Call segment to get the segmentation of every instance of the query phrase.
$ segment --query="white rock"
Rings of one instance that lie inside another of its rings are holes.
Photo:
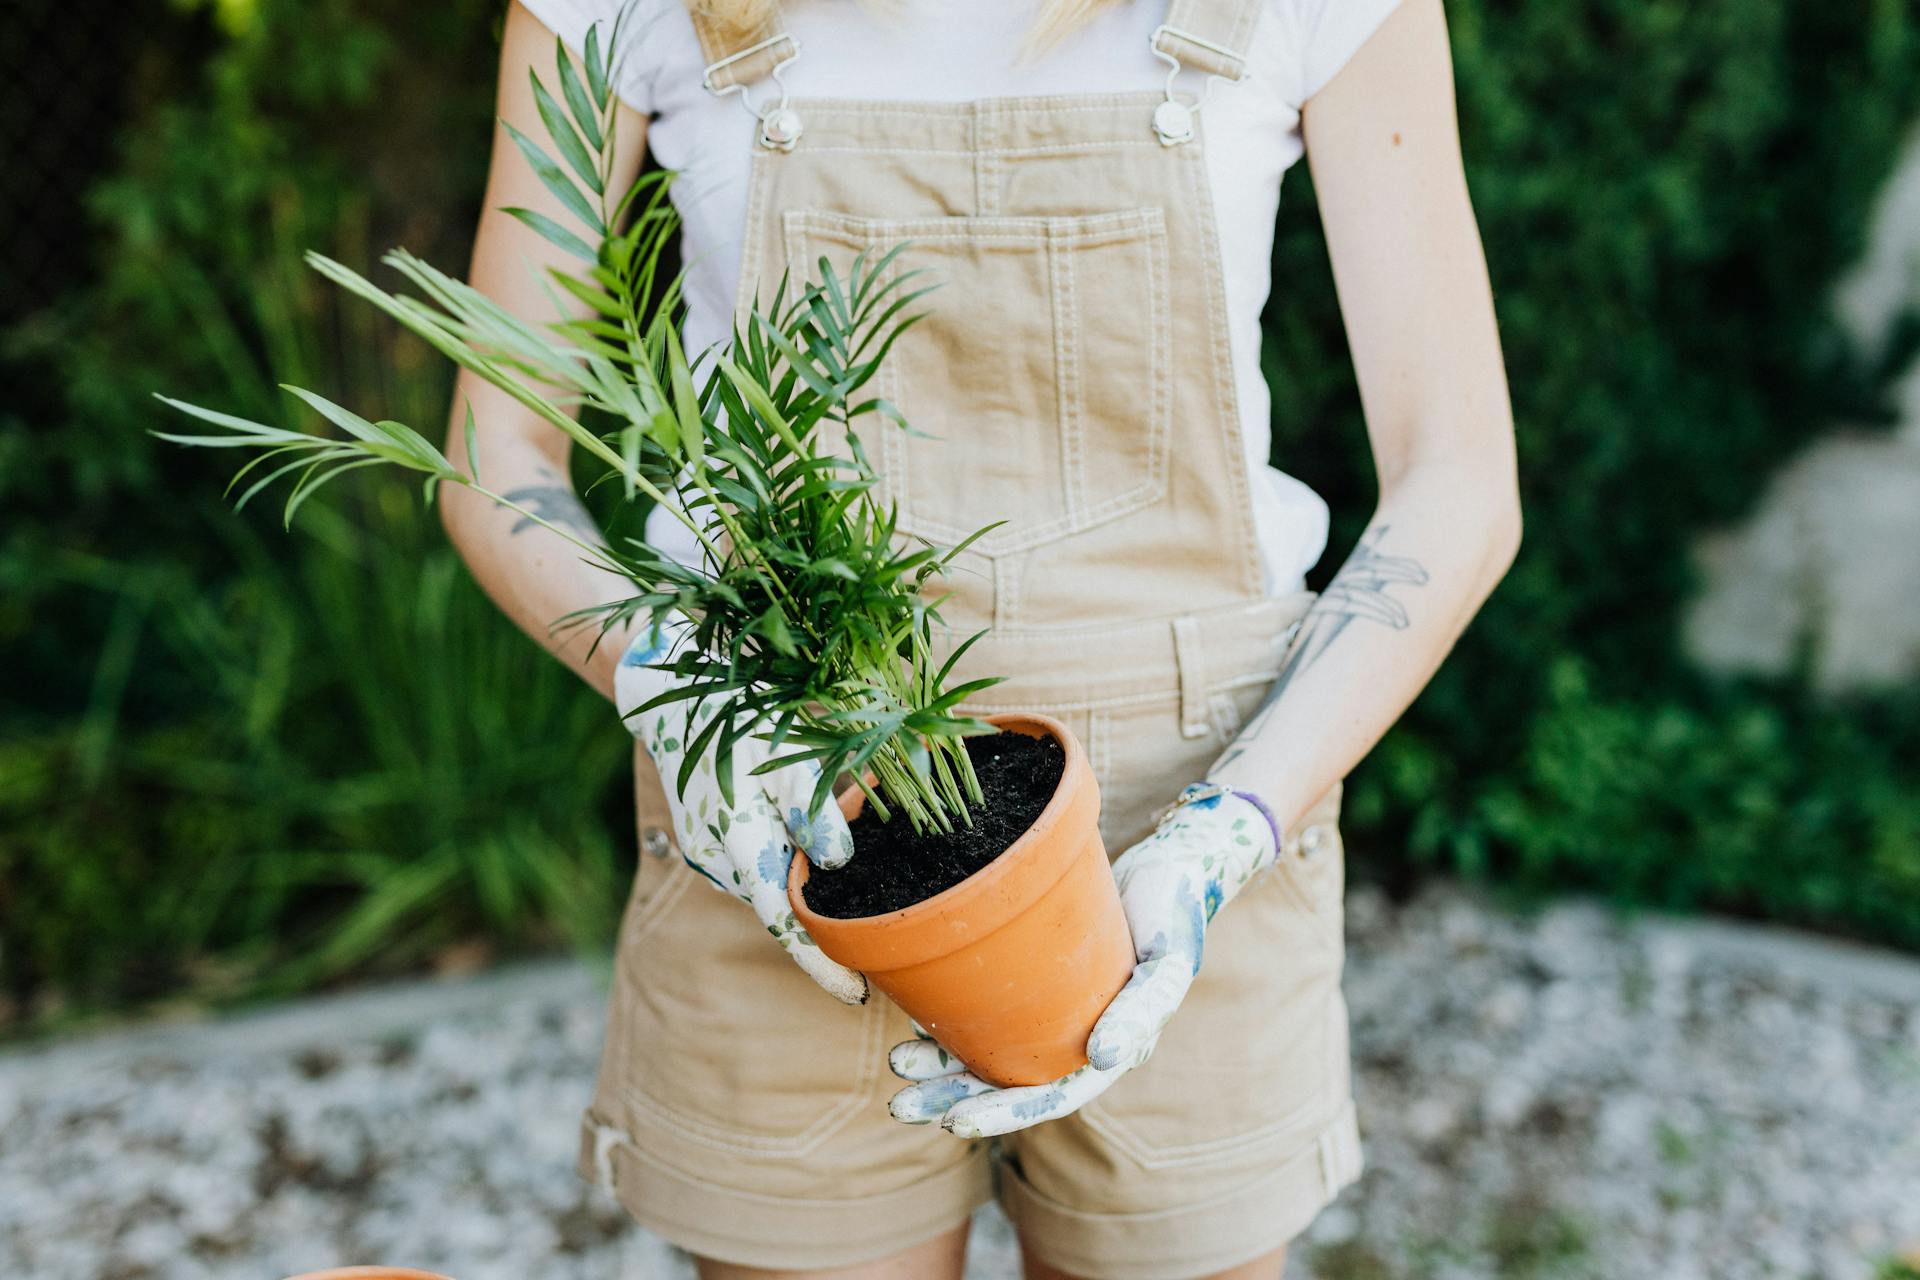
[[[1446,1099],[1430,1096],[1418,1100],[1406,1111],[1405,1130],[1414,1140],[1431,1144],[1449,1136],[1460,1126],[1461,1115],[1459,1107]]]

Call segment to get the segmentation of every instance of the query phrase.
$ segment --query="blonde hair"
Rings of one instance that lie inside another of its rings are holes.
[[[1023,51],[1028,56],[1042,52],[1087,23],[1103,10],[1113,7],[1121,0],[1038,0],[1038,13],[1027,34]],[[772,18],[778,7],[778,0],[687,0],[688,6],[694,12],[712,20],[725,32],[736,38],[758,29]],[[894,7],[895,0],[859,0],[869,8],[884,12]]]

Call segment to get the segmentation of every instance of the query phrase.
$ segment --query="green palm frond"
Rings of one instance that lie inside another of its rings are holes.
[[[903,537],[861,441],[860,429],[912,430],[897,407],[866,391],[933,286],[922,272],[902,268],[902,248],[858,256],[844,275],[822,257],[810,281],[783,280],[718,350],[688,354],[679,338],[684,276],[664,276],[663,259],[678,234],[669,173],[646,174],[615,197],[611,180],[618,116],[610,49],[620,48],[619,23],[604,44],[596,27],[585,43],[583,75],[556,41],[556,93],[533,72],[534,96],[548,145],[510,129],[511,138],[573,225],[533,209],[506,210],[586,268],[546,273],[559,320],[542,327],[401,249],[382,259],[414,292],[396,295],[330,258],[308,254],[313,270],[386,314],[460,366],[505,392],[599,463],[627,498],[658,502],[691,530],[702,548],[698,564],[681,564],[638,541],[611,548],[582,541],[481,484],[467,418],[469,472],[462,472],[413,427],[364,417],[302,388],[286,388],[338,435],[264,424],[161,396],[163,402],[217,430],[211,434],[155,433],[182,445],[257,450],[231,483],[241,505],[287,479],[286,521],[321,487],[350,471],[383,463],[420,473],[429,499],[439,484],[464,485],[575,543],[588,558],[631,582],[634,593],[559,620],[608,631],[675,613],[692,621],[690,642],[660,665],[683,678],[673,697],[717,705],[704,747],[724,762],[749,734],[773,743],[772,767],[806,760],[822,767],[815,805],[830,803],[833,779],[850,773],[883,819],[902,812],[918,830],[949,829],[982,800],[962,739],[988,729],[956,708],[993,680],[945,684],[968,640],[950,647],[930,585],[970,542],[946,548]],[[587,406],[615,424],[598,433],[576,417]]]

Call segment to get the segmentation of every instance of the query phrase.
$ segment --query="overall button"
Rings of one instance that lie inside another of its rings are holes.
[[[761,142],[764,147],[784,151],[791,151],[805,130],[799,112],[790,107],[779,107],[763,116]]]
[[[1153,128],[1163,146],[1171,146],[1190,141],[1194,135],[1194,113],[1192,108],[1181,102],[1170,98],[1163,101],[1155,108],[1152,118]]]
[[[670,850],[670,840],[668,832],[663,828],[655,826],[648,826],[643,830],[641,844],[645,853],[655,857],[666,857]]]

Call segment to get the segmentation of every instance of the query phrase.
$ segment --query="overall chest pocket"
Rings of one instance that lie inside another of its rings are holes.
[[[920,304],[927,314],[898,340],[877,380],[878,391],[901,410],[918,435],[888,425],[863,431],[864,443],[883,474],[887,496],[899,505],[901,530],[949,544],[996,520],[1006,522],[974,546],[986,555],[1010,554],[1067,537],[1153,504],[1166,492],[1171,410],[1170,305],[1165,221],[1160,209],[1140,209],[1086,216],[869,218],[802,209],[784,215],[784,247],[795,278],[815,278],[822,256],[843,274],[863,251],[872,260],[905,243],[891,270],[924,270],[938,289]]]

